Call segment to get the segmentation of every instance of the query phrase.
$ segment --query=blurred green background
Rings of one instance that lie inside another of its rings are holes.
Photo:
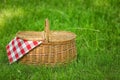
[[[0,0],[0,80],[120,80],[120,0]],[[15,63],[11,65],[9,64],[5,47],[9,42],[10,40],[14,38],[16,33],[19,31],[24,31],[28,30],[41,31],[44,29],[44,22],[45,18],[48,18],[50,22],[50,26],[51,30],[62,30],[74,32],[77,36],[76,40],[77,52],[77,60],[65,66],[54,67],[30,66]]]

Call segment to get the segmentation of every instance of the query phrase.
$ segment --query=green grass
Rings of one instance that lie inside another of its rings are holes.
[[[120,1],[118,0],[65,0],[31,0],[5,0],[0,0],[0,80],[120,80],[120,9],[119,11],[120,5]],[[38,31],[42,31],[44,28],[44,22],[45,18],[49,18],[51,30],[63,30],[70,31],[76,33],[77,37],[76,39],[77,53],[77,60],[65,66],[56,67],[52,68],[51,67],[33,66],[29,66],[15,63],[11,65],[8,62],[7,55],[5,47],[9,42],[12,38],[14,38],[16,33],[19,31],[31,30]]]

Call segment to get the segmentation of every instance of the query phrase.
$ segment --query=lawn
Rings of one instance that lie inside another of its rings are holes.
[[[120,80],[120,8],[120,1],[118,0],[0,0],[0,80]],[[50,29],[53,30],[62,30],[74,32],[77,36],[76,38],[77,54],[77,60],[70,63],[64,66],[50,67],[27,65],[18,64],[18,63],[9,64],[5,47],[9,42],[12,38],[13,39],[18,31],[24,31],[28,30],[37,31],[42,31],[44,28],[44,22],[45,18],[48,18],[50,22]]]

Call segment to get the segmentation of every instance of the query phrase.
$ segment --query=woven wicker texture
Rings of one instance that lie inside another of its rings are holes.
[[[41,32],[29,31],[18,32],[16,35],[17,37],[27,40],[38,40],[36,41],[44,40],[44,42],[43,43],[32,50],[19,60],[20,63],[29,64],[33,64],[37,65],[39,64],[44,65],[48,65],[63,64],[68,62],[72,60],[76,57],[76,52],[75,39],[76,35],[74,33],[63,31],[50,31],[49,29],[49,25],[48,20],[46,20],[45,25],[45,30]]]

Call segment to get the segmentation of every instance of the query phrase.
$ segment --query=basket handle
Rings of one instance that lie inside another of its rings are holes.
[[[49,22],[47,18],[45,21],[45,23],[44,34],[45,38],[45,42],[47,42],[48,44],[49,40],[49,31],[50,33],[49,26]]]

